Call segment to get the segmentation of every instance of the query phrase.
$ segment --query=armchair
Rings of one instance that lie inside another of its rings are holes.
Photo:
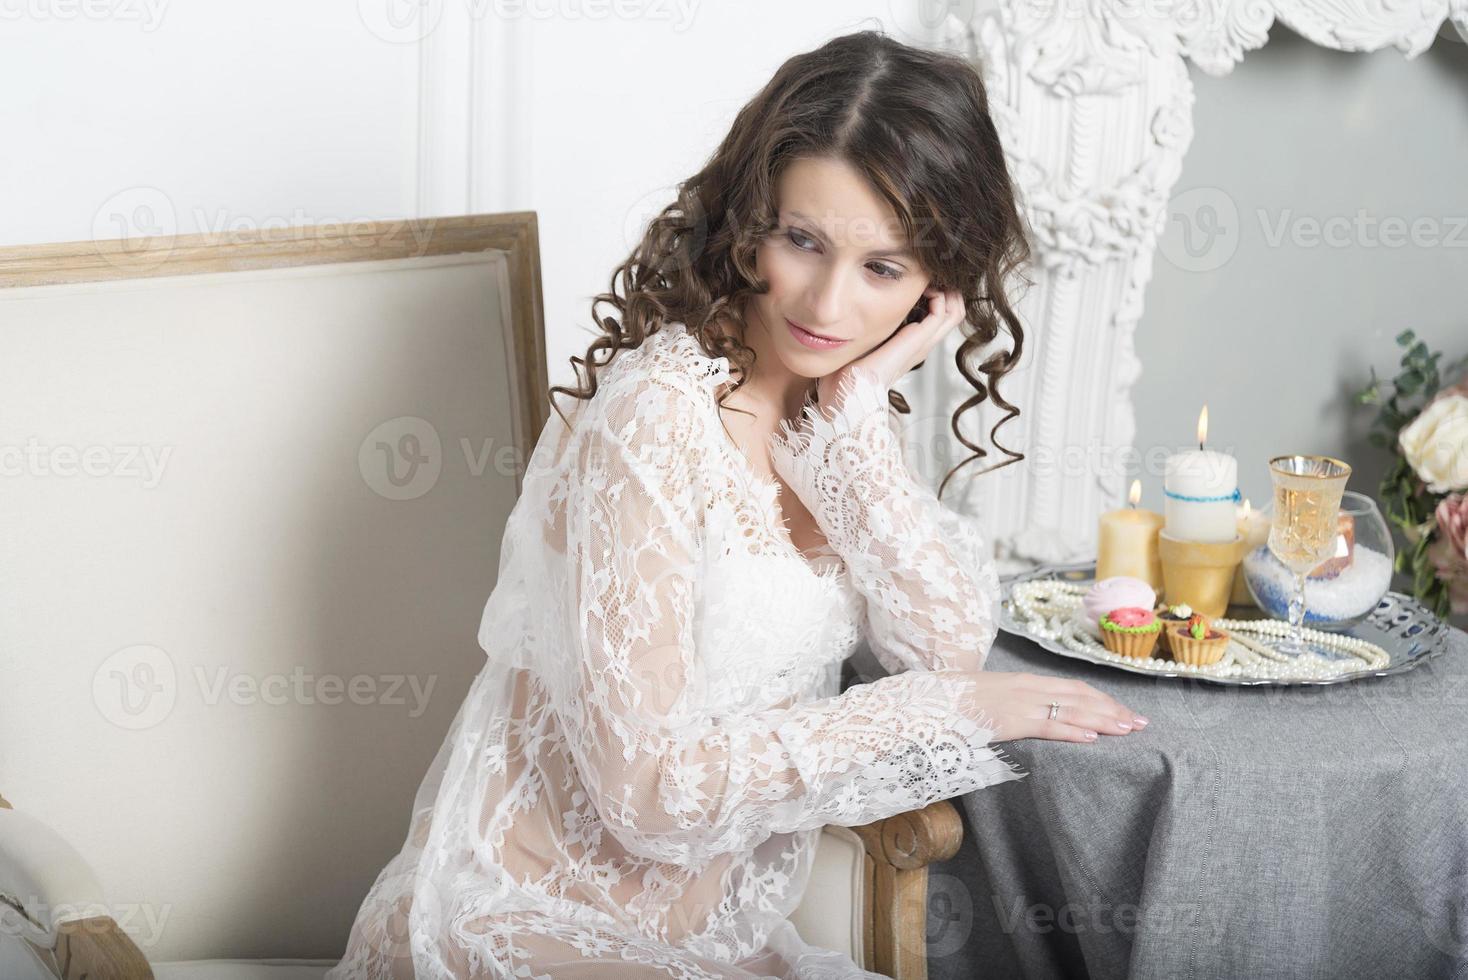
[[[549,414],[535,214],[526,212],[242,234],[0,248],[0,355],[27,359],[6,403],[33,423],[39,441],[69,448],[83,432],[103,451],[133,445],[114,467],[42,488],[20,478],[6,492],[22,526],[53,529],[16,540],[12,567],[29,569],[26,610],[0,651],[0,738],[9,803],[0,807],[0,976],[99,980],[308,980],[331,966],[371,879],[401,841],[403,811],[454,713],[484,654],[466,641],[492,583],[498,538],[520,490],[520,470]],[[902,980],[922,978],[927,863],[953,854],[962,830],[956,811],[946,802],[862,828],[826,828],[796,925],[802,935]],[[142,465],[148,482],[127,483]]]
[[[0,797],[0,905],[5,905],[7,918],[24,925],[4,930],[18,945],[0,952],[0,973],[10,980],[319,980],[334,960],[218,959],[150,963],[148,958],[111,914],[93,868],[62,837],[36,817],[15,811]],[[806,895],[791,918],[798,931],[809,940],[846,953],[866,968],[902,980],[924,980],[927,975],[924,948],[928,863],[953,856],[961,840],[962,824],[951,802],[941,801],[926,808],[858,828],[828,827],[823,831]]]

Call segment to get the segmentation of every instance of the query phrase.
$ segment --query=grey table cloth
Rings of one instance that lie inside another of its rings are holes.
[[[1245,688],[1135,675],[1057,656],[1026,639],[1000,631],[987,668],[1078,677],[1150,718],[1143,732],[1081,744],[1030,739],[1006,743],[1006,752],[1029,776],[963,797],[966,837],[958,856],[931,869],[928,944],[932,980],[1002,977],[1185,978],[1468,978],[1468,634],[1455,629],[1447,652],[1403,675],[1330,686]],[[873,661],[862,660],[853,672],[864,677]]]

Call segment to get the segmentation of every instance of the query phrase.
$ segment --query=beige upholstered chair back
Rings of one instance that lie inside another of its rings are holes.
[[[152,961],[217,957],[336,957],[372,878],[401,843],[413,794],[484,656],[474,640],[483,605],[495,581],[500,539],[529,452],[548,414],[537,235],[534,213],[166,239],[0,249],[0,604],[0,794],[60,832],[93,864],[124,927]]]

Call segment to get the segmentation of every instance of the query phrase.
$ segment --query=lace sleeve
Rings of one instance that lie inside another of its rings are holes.
[[[775,833],[817,828],[825,824],[858,825],[1020,776],[991,745],[992,726],[975,706],[972,675],[952,672],[902,674],[852,688],[839,696],[751,713],[722,713],[717,691],[707,690],[697,644],[700,570],[706,558],[702,514],[708,490],[704,462],[713,416],[675,386],[643,378],[604,392],[580,436],[566,505],[577,664],[554,705],[578,771],[604,824],[632,853],[696,868],[717,854],[747,849]]]
[[[981,670],[997,633],[998,577],[975,518],[945,508],[932,492],[913,478],[902,456],[900,440],[888,419],[888,397],[877,377],[863,368],[854,368],[844,379],[831,406],[809,405],[798,429],[785,422],[771,440],[772,464],[812,514],[833,549],[843,558],[865,603],[868,638],[874,654],[888,670]]]

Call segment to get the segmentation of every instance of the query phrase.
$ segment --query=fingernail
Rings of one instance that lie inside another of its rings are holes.
[[[1134,719],[1134,724],[1138,727],[1144,727],[1149,723],[1149,719],[1144,716],[1137,715]]]
[[[1089,741],[1094,741],[1098,737],[1098,733],[1094,731],[1088,731],[1084,733],[1084,737]]]
[[[1118,721],[1117,723],[1119,728],[1123,731],[1128,731],[1132,730],[1133,726],[1132,724],[1124,721]]]

